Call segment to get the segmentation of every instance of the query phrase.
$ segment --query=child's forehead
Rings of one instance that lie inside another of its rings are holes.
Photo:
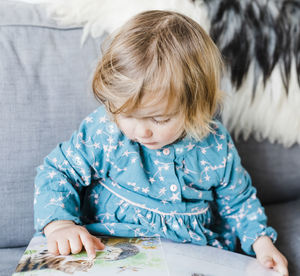
[[[167,117],[176,115],[178,113],[174,110],[167,110],[157,109],[156,107],[150,108],[152,107],[140,107],[131,112],[130,115],[138,118],[155,117]]]
[[[178,106],[173,101],[171,104],[165,99],[152,99],[148,97],[145,97],[141,102],[135,109],[131,111],[130,115],[136,117],[153,117],[168,116],[172,116],[178,113]]]

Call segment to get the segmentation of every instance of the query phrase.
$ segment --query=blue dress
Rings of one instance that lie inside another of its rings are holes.
[[[252,244],[259,236],[268,235],[274,242],[277,235],[274,229],[266,225],[267,220],[264,210],[256,196],[256,191],[248,174],[241,165],[240,159],[229,134],[221,123],[217,121],[213,125],[214,131],[201,141],[186,137],[174,143],[157,150],[151,150],[136,142],[129,140],[110,119],[103,106],[96,110],[83,121],[78,132],[74,133],[69,141],[59,144],[45,159],[43,165],[39,167],[35,182],[35,196],[34,203],[36,232],[41,232],[48,223],[55,220],[73,220],[76,224],[85,225],[90,233],[131,237],[156,235],[179,242],[189,242],[201,245],[208,245],[231,250],[235,249],[236,236],[240,239],[243,251],[253,255]]]

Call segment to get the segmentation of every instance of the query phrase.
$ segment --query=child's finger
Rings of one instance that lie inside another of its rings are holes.
[[[102,240],[94,236],[91,238],[93,238],[96,249],[101,250],[102,250],[106,247],[105,246],[101,241]]]
[[[69,255],[71,251],[69,241],[66,239],[62,239],[57,241],[58,245],[58,249],[60,254],[63,255]]]
[[[274,266],[275,265],[272,257],[267,255],[262,255],[264,256],[257,256],[258,261],[264,266],[268,268],[273,268]]]
[[[69,239],[71,250],[71,251],[73,254],[77,254],[77,253],[81,252],[82,248],[82,242],[79,236],[75,235],[77,236],[75,236]]]
[[[273,260],[272,257],[268,256],[266,256],[262,259],[261,263],[262,261],[262,264],[268,268],[273,268],[274,266],[275,265]]]
[[[80,236],[82,243],[84,246],[88,256],[88,258],[93,259],[96,257],[96,252],[94,242],[91,235],[89,234],[83,233],[85,234],[81,234]]]
[[[57,256],[58,255],[59,255],[58,245],[56,241],[57,240],[47,240],[47,245],[48,251],[52,254]]]
[[[275,258],[275,264],[276,262],[274,269],[282,275],[284,276],[288,276],[289,274],[288,275],[288,270],[287,266],[288,264],[286,258],[282,256],[283,257],[279,256],[281,257]]]
[[[288,275],[288,271],[287,267],[286,267],[282,265],[277,264],[274,268],[274,270],[278,272],[283,276],[288,276],[289,274]]]

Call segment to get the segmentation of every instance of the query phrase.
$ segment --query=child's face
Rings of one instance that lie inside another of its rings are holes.
[[[146,106],[142,108],[137,110],[129,115],[125,115],[119,114],[116,118],[117,123],[122,132],[131,140],[136,141],[150,149],[159,149],[166,145],[170,144],[177,140],[181,136],[183,132],[183,120],[179,113],[175,111],[175,108],[170,108],[167,114],[164,114],[163,110],[166,110],[166,102],[161,102],[154,105]]]

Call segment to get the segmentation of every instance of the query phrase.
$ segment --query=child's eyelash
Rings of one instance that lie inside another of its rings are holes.
[[[152,121],[157,124],[164,124],[170,121],[170,118],[163,120],[156,120],[155,118],[151,118]]]

